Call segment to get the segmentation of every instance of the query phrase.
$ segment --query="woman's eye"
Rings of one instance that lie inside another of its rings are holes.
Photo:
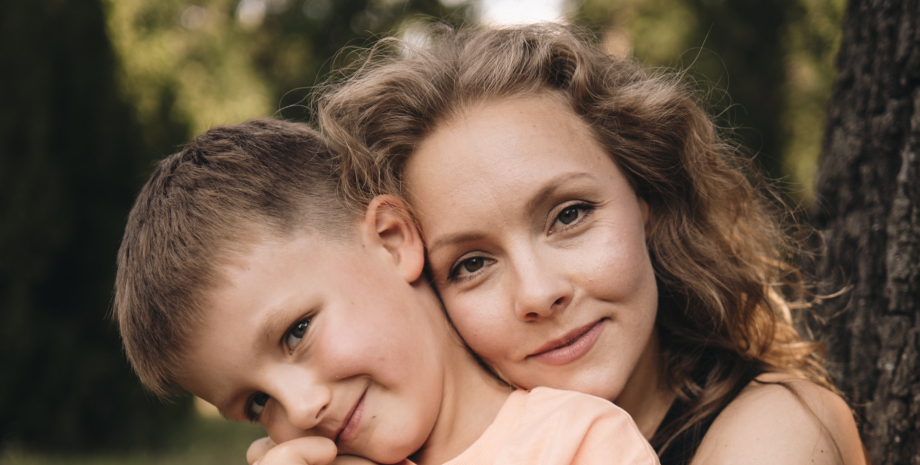
[[[248,410],[248,415],[252,421],[256,421],[259,417],[263,411],[269,397],[267,394],[262,393],[258,393],[250,400]]]
[[[484,264],[484,257],[475,257],[463,261],[461,265],[464,271],[471,273],[475,272],[482,268]]]
[[[575,221],[578,217],[580,213],[580,207],[571,206],[573,207],[568,207],[561,211],[557,217],[557,221],[561,222],[561,223],[566,225],[570,224]]]
[[[571,205],[565,208],[557,214],[553,227],[563,227],[571,225],[581,219],[584,215],[590,211],[592,207],[590,205],[583,204]]]
[[[465,259],[459,262],[451,271],[448,278],[452,280],[456,279],[469,278],[487,266],[492,260],[490,258],[479,256],[478,256]]]
[[[308,318],[297,323],[290,329],[288,333],[286,342],[290,350],[297,347],[301,341],[305,334],[309,326],[310,321]]]

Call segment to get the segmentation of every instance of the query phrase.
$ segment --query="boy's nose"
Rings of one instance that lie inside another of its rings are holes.
[[[321,385],[297,383],[290,383],[279,389],[276,399],[282,408],[289,424],[298,430],[305,431],[316,428],[324,418],[331,399],[331,392],[328,387]]]

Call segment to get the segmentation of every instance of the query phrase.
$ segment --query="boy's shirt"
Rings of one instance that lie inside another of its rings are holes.
[[[606,400],[580,393],[539,387],[531,391],[518,390],[512,393],[484,434],[464,452],[444,465],[525,465],[529,464],[552,465],[578,464],[583,465],[653,465],[659,463],[657,455],[639,431],[631,417],[623,410]],[[412,464],[407,459],[403,464]]]

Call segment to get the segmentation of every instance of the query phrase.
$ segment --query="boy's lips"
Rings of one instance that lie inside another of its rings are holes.
[[[590,350],[600,335],[605,319],[600,320],[574,329],[564,335],[545,344],[531,354],[526,357],[535,359],[550,365],[563,365],[578,359]]]
[[[333,440],[337,444],[346,443],[355,437],[357,433],[363,413],[364,401],[367,391],[365,390],[346,418],[344,422]]]

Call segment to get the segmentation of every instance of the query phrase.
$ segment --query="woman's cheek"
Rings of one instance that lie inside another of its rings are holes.
[[[502,334],[508,334],[503,310],[499,300],[483,292],[472,291],[459,295],[452,293],[442,293],[443,302],[452,322],[461,336],[474,352],[487,361],[493,361],[501,356],[501,349]]]
[[[616,302],[628,302],[639,299],[649,292],[648,286],[654,287],[654,273],[644,240],[644,236],[634,231],[624,230],[620,227],[613,227],[598,239],[593,250],[603,250],[605,253],[586,253],[581,258],[585,271],[578,273],[584,280],[583,288],[593,297]]]

